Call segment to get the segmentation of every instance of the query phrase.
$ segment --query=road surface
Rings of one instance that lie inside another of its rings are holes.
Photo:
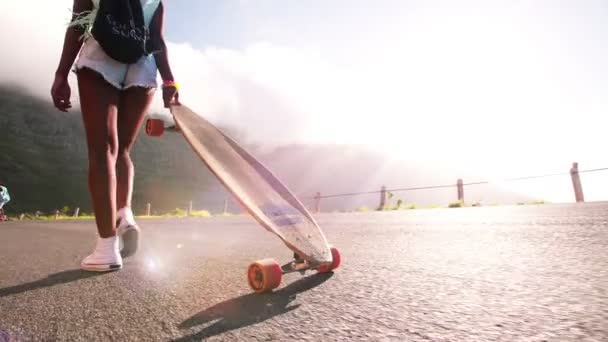
[[[157,219],[139,220],[145,234],[139,254],[126,260],[122,271],[103,274],[80,272],[78,263],[94,247],[95,227],[93,221],[13,222],[0,224],[0,342],[9,337],[18,341],[201,341],[510,341],[608,341],[608,203],[572,205],[515,206],[450,209],[424,209],[380,213],[322,214],[317,217],[330,241],[341,249],[344,265],[329,276],[288,274],[275,294],[253,295],[246,281],[246,267],[253,260],[274,256],[280,262],[288,261],[291,253],[271,234],[261,229],[250,217],[241,216],[194,219]]]

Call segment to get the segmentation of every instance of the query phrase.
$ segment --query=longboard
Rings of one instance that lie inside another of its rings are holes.
[[[282,266],[272,259],[259,260],[249,265],[248,276],[249,284],[257,292],[266,292],[279,286],[282,274],[297,271],[316,270],[320,272],[328,272],[338,267],[341,261],[339,250],[329,245],[323,232],[313,217],[305,207],[279,179],[264,165],[229,136],[185,105],[172,104],[170,110],[176,125],[176,131],[181,132],[185,139],[207,167],[261,226],[278,237],[294,254],[294,261]],[[159,119],[148,119],[146,123],[146,132],[152,136],[161,136],[165,129],[165,122]]]

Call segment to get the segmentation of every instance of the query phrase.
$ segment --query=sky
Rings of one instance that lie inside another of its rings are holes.
[[[484,1],[332,0],[216,0],[166,0],[166,34],[173,71],[182,87],[180,99],[215,123],[234,126],[250,141],[270,144],[301,143],[326,143],[359,144],[379,151],[394,159],[410,162],[433,161],[443,164],[441,172],[469,168],[482,179],[496,179],[567,171],[575,160],[584,169],[608,167],[606,119],[608,108],[608,2],[587,0]],[[47,97],[59,56],[71,0],[1,1],[0,5],[0,41],[12,47],[0,57],[0,78],[27,88],[39,96]],[[608,172],[586,175],[588,198],[608,200]],[[571,187],[555,187],[550,182],[533,191],[554,200],[571,200]],[[162,112],[158,96],[153,110]],[[531,191],[528,183],[521,192]]]

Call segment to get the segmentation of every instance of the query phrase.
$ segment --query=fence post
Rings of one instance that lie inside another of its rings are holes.
[[[147,203],[146,206],[146,216],[151,216],[151,203]]]
[[[314,198],[314,211],[315,213],[319,213],[320,211],[320,207],[321,193],[319,192],[317,192]]]
[[[79,216],[79,212],[80,208],[78,207],[77,207],[74,212],[73,217],[77,217]]]
[[[380,204],[377,210],[380,211],[384,210],[386,209],[387,201],[387,197],[388,195],[386,190],[386,186],[382,186],[380,194]]]
[[[462,179],[458,179],[457,182],[457,191],[458,201],[460,202],[464,202],[464,192],[463,181]]]
[[[187,215],[187,216],[191,216],[192,215],[192,211],[193,203],[194,202],[190,201],[188,206]]]
[[[578,169],[578,163],[574,162],[571,169],[570,168],[570,173],[574,190],[575,198],[575,199],[577,203],[582,202],[584,202],[584,197],[580,176]]]

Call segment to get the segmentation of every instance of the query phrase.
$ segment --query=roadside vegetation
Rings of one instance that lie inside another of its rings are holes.
[[[61,220],[91,220],[95,218],[94,214],[85,212],[79,212],[76,217],[75,209],[73,210],[68,207],[65,207],[60,210],[49,213],[48,212],[44,213],[39,211],[32,213],[27,212],[16,215],[8,214],[9,221],[30,220],[42,221]],[[149,216],[145,215],[136,215],[136,218],[140,219],[155,218],[182,218],[193,217],[202,218],[216,216],[231,216],[231,213],[223,213],[212,215],[208,210],[194,210],[189,213],[183,209],[177,208],[167,213],[161,214],[154,214]]]
[[[95,218],[94,214],[86,212],[80,212],[76,215],[75,210],[66,206],[61,209],[54,212],[29,212],[18,214],[8,214],[9,221],[32,220],[41,221],[64,220],[91,220]],[[397,199],[393,205],[389,204],[382,210],[377,210],[364,206],[358,208],[354,210],[338,211],[333,212],[361,212],[384,211],[395,211],[404,210],[427,209],[450,208],[479,207],[484,206],[480,201],[469,203],[462,201],[455,201],[443,206],[436,204],[421,206],[414,203],[407,203],[401,199]],[[223,217],[236,215],[233,213],[228,212],[213,214],[207,210],[192,210],[189,214],[186,209],[176,208],[166,213],[160,214],[156,213],[152,215],[135,215],[138,219],[161,218],[192,218]],[[544,200],[535,200],[527,202],[520,202],[516,203],[517,206],[532,205],[543,205],[549,203]],[[501,204],[494,203],[484,205],[492,207],[501,206]]]

